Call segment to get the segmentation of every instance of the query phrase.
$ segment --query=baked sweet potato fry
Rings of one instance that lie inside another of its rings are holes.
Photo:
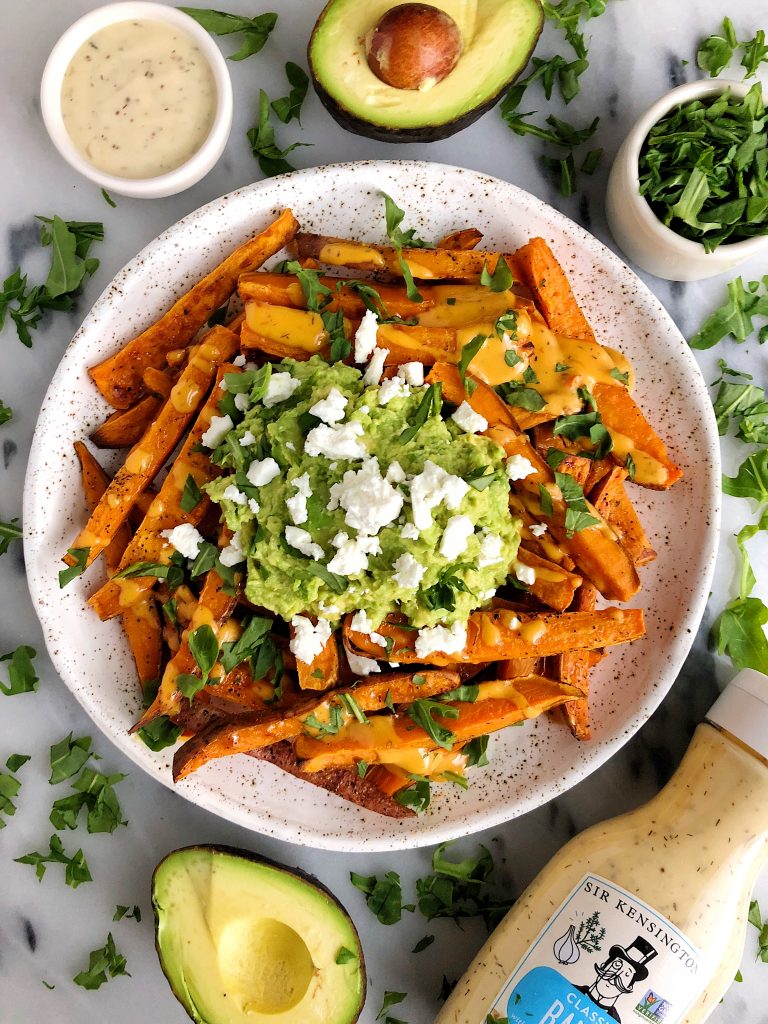
[[[289,242],[298,230],[298,223],[290,210],[286,209],[266,229],[243,244],[178,300],[154,323],[115,354],[89,371],[96,386],[109,403],[119,409],[128,409],[144,392],[143,372],[149,367],[161,368],[165,365],[167,352],[187,348],[214,311],[224,304],[235,291],[240,273],[257,268]]]
[[[226,328],[214,327],[194,350],[187,365],[155,420],[132,449],[82,531],[71,545],[75,549],[88,549],[87,566],[103,551],[127,517],[138,495],[156,476],[175,447],[195,412],[203,403],[216,375],[217,368],[238,350],[239,338]],[[74,565],[74,559],[69,555],[63,560]]]
[[[307,303],[303,288],[295,275],[261,272],[241,275],[238,284],[238,292],[244,302],[253,301],[298,309],[307,309]],[[417,316],[436,305],[439,300],[429,288],[422,289],[422,302],[414,302],[408,299],[403,286],[377,283],[375,289],[382,301],[388,315],[409,318]],[[321,276],[318,281],[333,292],[324,308],[331,312],[341,309],[346,317],[355,320],[361,320],[367,308],[358,291],[343,283],[343,279]]]
[[[548,326],[557,334],[572,338],[581,338],[594,341],[594,333],[576,300],[564,271],[543,237],[534,237],[512,255],[514,268],[533,296],[536,304]]]
[[[110,477],[97,461],[82,441],[76,441],[73,446],[80,465],[82,485],[87,507],[90,513],[97,507],[110,483]],[[131,540],[131,533],[127,524],[123,524],[117,531],[105,551],[105,566],[109,575],[115,572],[119,566],[122,555]]]
[[[474,703],[460,702],[446,702],[446,709],[451,708],[457,712],[457,717],[445,717],[435,714],[434,720],[449,730],[456,737],[452,744],[457,747],[475,738],[534,717],[565,702],[577,699],[582,693],[577,688],[541,677],[532,676],[521,679],[480,683],[478,697]],[[387,717],[387,728],[380,730],[376,728],[355,730],[354,735],[341,735],[320,740],[302,734],[296,740],[295,749],[305,771],[310,772],[355,764],[360,759],[370,764],[387,763],[387,757],[402,750],[417,748],[434,750],[436,745],[426,731],[404,710]]]
[[[482,233],[477,228],[469,227],[471,228],[459,229],[444,236],[436,243],[436,248],[443,249],[450,249],[466,251],[475,249],[483,237]]]
[[[99,448],[110,449],[129,447],[136,443],[143,435],[162,404],[162,400],[152,395],[147,395],[130,408],[125,410],[118,410],[109,415],[105,421],[91,433],[90,438]]]
[[[310,664],[297,660],[296,664],[299,686],[303,690],[325,691],[337,685],[340,675],[340,662],[337,637],[332,633],[322,650]],[[289,627],[293,636],[293,627]]]
[[[590,493],[590,499],[598,511],[614,530],[637,567],[646,565],[655,559],[656,553],[649,540],[633,506],[627,495],[624,483],[627,477],[627,470],[615,465],[607,475],[600,480]]]
[[[250,718],[240,717],[236,722],[219,725],[205,730],[189,740],[176,751],[173,765],[174,779],[178,780],[187,776],[210,760],[263,748],[277,742],[297,736],[306,728],[306,720],[313,714],[321,721],[323,716],[327,721],[331,705],[344,705],[339,695],[350,695],[362,713],[379,711],[391,704],[409,703],[418,697],[433,697],[451,690],[459,685],[459,675],[453,671],[428,670],[416,675],[421,682],[417,683],[413,674],[383,674],[374,681],[361,681],[358,686],[308,698],[287,709],[254,714]]]
[[[490,426],[501,425],[519,433],[519,428],[514,413],[492,388],[483,382],[473,379],[474,388],[470,396],[463,383],[457,366],[443,361],[436,361],[427,377],[427,383],[441,383],[443,400],[458,407],[464,401],[468,402],[473,410],[484,417]]]
[[[583,692],[583,697],[562,706],[562,714],[576,739],[587,742],[591,737],[588,698],[590,673],[593,663],[593,651],[570,651],[553,657],[549,661],[554,677],[561,682],[575,686]],[[595,608],[597,592],[593,585],[585,582],[574,597],[571,611],[593,612]]]
[[[368,635],[351,629],[351,616],[346,617],[343,628],[345,645],[352,651],[367,657],[393,660],[403,664],[424,663],[447,666],[463,662],[495,661],[512,658],[538,658],[573,650],[593,649],[632,641],[644,635],[643,613],[641,609],[607,608],[596,612],[537,613],[519,614],[506,609],[473,612],[467,622],[467,640],[463,649],[456,653],[430,652],[428,658],[416,656],[415,633],[390,619],[385,619],[376,630],[385,638],[393,640],[391,650],[387,651]]]
[[[593,393],[600,414],[613,440],[612,456],[618,464],[625,465],[630,454],[634,465],[634,482],[653,489],[668,489],[682,476],[682,469],[670,458],[665,445],[655,432],[626,388],[619,385],[608,385],[600,383],[594,386]]]
[[[521,546],[517,553],[517,560],[527,566],[534,569],[536,576],[534,583],[529,585],[529,591],[544,605],[557,611],[564,611],[572,602],[574,593],[582,585],[582,577],[566,570],[560,566]]]

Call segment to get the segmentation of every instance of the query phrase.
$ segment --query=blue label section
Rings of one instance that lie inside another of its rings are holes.
[[[512,991],[507,1002],[506,1015],[510,1024],[615,1024],[618,1016],[610,1015],[595,1004],[586,993],[581,992],[571,984],[558,972],[548,967],[537,967],[530,971],[520,980]]]

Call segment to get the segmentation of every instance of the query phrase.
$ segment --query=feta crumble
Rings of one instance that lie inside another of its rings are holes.
[[[311,536],[308,531],[295,526],[286,525],[284,532],[285,540],[292,547],[296,549],[307,557],[315,560],[319,560],[323,558],[325,553],[320,545],[312,541]]]
[[[215,449],[221,444],[227,434],[233,427],[233,421],[229,415],[221,416],[213,415],[208,428],[202,435],[201,442],[204,446],[210,449]]]
[[[420,531],[428,529],[432,523],[432,509],[443,501],[450,510],[457,509],[469,489],[469,485],[461,478],[451,474],[428,459],[421,473],[413,478],[410,493],[414,525]]]
[[[376,347],[378,321],[375,313],[371,310],[367,309],[356,332],[354,340],[354,362],[359,363],[367,362],[371,357]]]
[[[385,380],[381,383],[378,395],[379,406],[385,406],[394,399],[399,398],[406,398],[410,396],[410,388],[403,378],[396,376]]]
[[[171,529],[162,531],[161,536],[169,542],[184,558],[193,559],[197,557],[200,546],[203,542],[203,537],[195,527],[188,523],[183,523]]]
[[[253,498],[248,498],[248,507],[251,512],[254,516],[258,514],[260,510],[260,506],[257,500]]]
[[[353,421],[346,423],[330,426],[326,424],[320,424],[309,431],[305,439],[304,452],[311,457],[323,455],[330,459],[364,459],[367,454],[366,446],[358,439],[364,434],[363,426],[359,422]]]
[[[289,645],[290,650],[298,660],[306,664],[311,664],[322,651],[331,635],[331,625],[327,619],[319,618],[316,625],[306,616],[297,615],[292,617],[290,622],[292,633]]]
[[[230,501],[235,504],[240,505],[247,505],[247,496],[234,485],[230,484],[225,489],[222,494],[222,499]]]
[[[385,348],[376,348],[371,357],[363,377],[363,383],[368,386],[380,384],[386,358],[389,354],[389,350]]]
[[[415,651],[417,659],[425,659],[434,652],[439,652],[448,655],[462,651],[466,645],[467,639],[466,625],[460,622],[455,622],[450,628],[440,625],[420,629],[416,636],[415,645]]]
[[[419,387],[424,385],[424,367],[422,363],[417,361],[401,364],[398,368],[397,375],[412,387]]]
[[[379,530],[395,521],[401,512],[404,500],[403,494],[381,476],[377,458],[366,459],[360,471],[347,470],[341,481],[332,485],[330,489],[331,500],[328,507],[331,511],[340,506],[346,510],[345,521],[349,526],[362,533],[375,536]]]
[[[529,529],[532,535],[536,537],[540,537],[544,535],[547,531],[547,525],[542,523],[535,523],[530,526]]]
[[[514,454],[505,461],[507,477],[512,481],[521,480],[536,473],[536,469],[529,459],[519,454]]]
[[[474,534],[474,525],[471,519],[465,515],[456,515],[449,518],[442,536],[439,551],[442,557],[452,560],[463,554],[467,547],[469,539]]]
[[[412,554],[406,552],[399,556],[394,565],[393,579],[400,586],[407,589],[414,589],[418,587],[427,569],[420,563],[416,559]]]
[[[413,523],[406,523],[402,528],[400,533],[402,538],[408,540],[418,540],[420,536],[420,532]]]
[[[385,638],[377,632],[375,632],[371,623],[365,610],[359,610],[353,616],[350,622],[350,626],[351,630],[361,633],[370,637],[373,642],[383,647],[386,646]]]
[[[250,465],[246,474],[249,483],[257,487],[264,486],[280,475],[280,468],[275,459],[270,457],[260,460],[254,460]]]
[[[397,461],[393,461],[389,466],[384,477],[389,483],[396,484],[405,481],[406,477],[406,473]]]
[[[536,579],[536,573],[534,568],[526,565],[516,559],[513,563],[512,569],[517,579],[521,582],[527,585],[531,585],[535,583]]]
[[[475,433],[483,431],[488,428],[488,421],[474,410],[468,402],[463,401],[452,414],[451,419],[463,430],[468,433]]]
[[[240,439],[240,443],[245,446],[249,446],[255,444],[256,440],[255,436],[251,430],[246,430]]]
[[[229,544],[220,551],[219,558],[221,564],[227,567],[232,567],[245,561],[246,556],[246,552],[243,547],[241,531],[238,530],[233,536]]]
[[[367,676],[373,673],[379,673],[381,670],[380,666],[376,660],[358,655],[346,649],[346,656],[350,669],[355,675],[362,676]]]
[[[290,485],[296,489],[296,493],[290,497],[286,499],[285,503],[294,524],[299,525],[307,521],[308,515],[307,504],[307,500],[312,494],[310,482],[308,473],[304,473],[290,482]]]
[[[362,536],[352,538],[345,532],[340,532],[331,541],[332,545],[337,548],[337,552],[328,564],[327,567],[330,572],[347,577],[360,574],[368,568],[368,555],[381,553],[381,546],[378,538]]]
[[[246,358],[244,354],[240,353],[232,361],[233,365],[240,368],[244,367],[246,362]]]
[[[300,385],[300,381],[292,377],[290,373],[286,372],[280,372],[276,373],[271,373],[263,400],[263,404],[265,408],[269,408],[290,398]]]
[[[325,423],[331,425],[343,420],[348,400],[336,387],[332,387],[330,391],[326,397],[318,401],[309,409],[309,413],[318,418]]]
[[[236,393],[233,400],[236,409],[241,412],[245,413],[248,409],[250,405],[250,398],[248,394],[244,393]]]
[[[502,561],[502,539],[499,535],[491,533],[486,530],[481,534],[478,562],[478,567],[483,568],[497,564]]]

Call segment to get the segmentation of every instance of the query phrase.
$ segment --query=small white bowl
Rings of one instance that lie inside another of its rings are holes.
[[[221,156],[230,134],[233,112],[232,84],[226,62],[214,40],[194,19],[172,7],[142,0],[131,0],[97,8],[79,19],[65,32],[53,48],[44,70],[41,85],[41,110],[48,134],[61,155],[75,170],[110,192],[130,197],[157,198],[176,194],[192,186],[208,173]],[[98,31],[112,24],[133,19],[154,20],[177,27],[193,38],[210,65],[217,89],[217,106],[210,132],[198,150],[185,162],[171,171],[155,177],[134,179],[115,176],[104,172],[92,165],[77,149],[64,124],[61,103],[61,92],[64,75],[73,57],[83,44]]]
[[[725,272],[768,249],[768,235],[722,244],[713,253],[707,253],[702,244],[683,237],[664,225],[656,216],[648,202],[639,192],[639,157],[642,146],[651,128],[677,105],[696,99],[719,94],[729,87],[735,96],[744,96],[750,87],[749,83],[710,79],[689,83],[674,89],[655,102],[636,122],[622,144],[614,160],[609,177],[606,198],[606,211],[608,224],[616,242],[627,257],[647,272],[666,280],[687,281],[701,280]]]

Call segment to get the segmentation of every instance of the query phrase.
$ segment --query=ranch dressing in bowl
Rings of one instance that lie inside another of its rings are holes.
[[[143,179],[164,175],[188,161],[201,147],[211,131],[217,107],[217,87],[212,68],[193,37],[179,27],[159,21],[139,18],[113,23],[92,34],[75,53],[64,74],[61,91],[61,110],[65,128],[79,153],[97,169],[120,178]]]

